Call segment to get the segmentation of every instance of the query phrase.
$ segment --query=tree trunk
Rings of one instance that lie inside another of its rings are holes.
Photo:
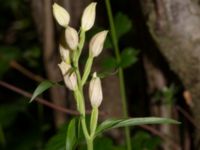
[[[200,90],[200,34],[199,30],[200,24],[200,10],[199,6],[195,1],[189,0],[141,0],[142,7],[145,18],[150,32],[153,38],[161,52],[169,63],[170,67],[179,77],[183,83],[186,89],[191,92],[194,105],[192,109],[196,123],[200,124]],[[195,142],[196,150],[200,149],[199,141],[200,143],[200,131],[196,129]]]
[[[32,0],[31,2],[31,6],[34,20],[36,24],[36,27],[38,31],[39,39],[42,43],[43,47],[43,57],[47,78],[52,81],[59,81],[61,78],[60,72],[57,65],[58,63],[57,50],[55,45],[54,30],[54,26],[52,12],[52,1],[50,0],[42,0],[44,1],[38,0]],[[60,87],[55,87],[50,89],[50,99],[56,104],[65,107],[66,105],[66,90]],[[66,114],[56,111],[54,113],[54,120],[55,124],[57,127],[64,123],[66,119]]]
[[[148,90],[147,90],[149,95],[153,95],[151,98],[151,115],[154,116],[158,116],[162,117],[178,119],[177,114],[174,113],[173,104],[167,104],[165,101],[164,97],[159,97],[159,100],[162,101],[158,104],[156,104],[155,99],[155,93],[158,92],[164,92],[167,86],[167,81],[162,71],[152,63],[146,55],[144,55],[143,58],[144,66],[147,78],[148,84]],[[159,130],[163,133],[164,133],[176,141],[177,145],[180,145],[179,130],[180,129],[176,126],[165,125],[161,125]],[[179,147],[172,145],[171,141],[167,140],[166,141],[162,143],[163,150],[169,150],[173,149],[174,150],[180,150],[180,147]]]

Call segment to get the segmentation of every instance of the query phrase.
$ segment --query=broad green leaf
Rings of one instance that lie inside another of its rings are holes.
[[[116,69],[118,65],[117,60],[113,57],[108,57],[104,59],[103,58],[102,65],[103,69],[106,70],[110,71],[111,70]]]
[[[132,27],[132,23],[130,19],[129,20],[128,16],[120,12],[115,16],[114,20],[116,31],[118,39],[120,38],[125,34],[130,31]]]
[[[133,48],[129,47],[130,48],[126,48],[122,51],[121,56],[121,61],[119,65],[120,67],[125,68],[129,67],[136,62],[137,62],[138,58],[137,59],[138,54],[138,50],[137,50]]]
[[[97,135],[102,132],[106,130],[112,129],[115,128],[130,126],[142,125],[147,124],[179,124],[179,122],[172,119],[167,118],[151,117],[145,117],[141,118],[133,118],[129,119],[113,120],[108,120],[99,125],[99,126],[96,131],[96,135]]]
[[[46,80],[42,82],[41,82],[35,90],[32,97],[30,101],[31,102],[39,95],[41,94],[48,89],[56,85],[57,84],[50,81]]]
[[[73,150],[77,141],[76,130],[77,127],[76,118],[75,118],[71,120],[68,127],[67,131],[66,144],[66,150]]]

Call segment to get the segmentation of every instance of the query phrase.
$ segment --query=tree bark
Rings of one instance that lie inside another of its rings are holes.
[[[148,86],[148,90],[147,90],[149,95],[155,95],[151,97],[151,115],[156,116],[164,117],[168,118],[172,118],[177,119],[177,113],[173,113],[175,112],[172,106],[174,104],[168,104],[163,101],[166,99],[162,99],[165,97],[159,97],[159,100],[162,101],[158,104],[156,104],[154,99],[156,94],[154,93],[163,91],[164,92],[167,86],[167,80],[165,77],[163,72],[151,62],[151,61],[145,54],[143,57],[144,66],[147,78]],[[159,129],[162,133],[164,133],[176,141],[177,145],[180,145],[179,130],[180,129],[176,126],[165,125],[161,125]],[[172,150],[170,149],[176,150],[180,150],[181,148],[177,146],[175,148],[174,144],[173,146],[170,140],[166,140],[166,141],[162,143],[163,150]]]
[[[197,124],[200,124],[200,90],[200,34],[199,30],[200,24],[200,10],[199,6],[196,1],[188,0],[141,0],[141,4],[145,18],[149,31],[161,52],[169,63],[170,67],[179,77],[183,83],[186,89],[191,92],[194,105],[192,109]],[[196,149],[199,150],[200,148],[199,141],[200,143],[200,131],[196,129],[195,140]]]
[[[52,12],[52,1],[50,0],[33,0],[31,1],[31,5],[34,21],[35,21],[39,39],[42,44],[43,48],[43,57],[47,78],[52,81],[57,81],[61,80],[62,76],[61,78],[60,72],[57,65],[59,61],[58,60],[57,53],[55,37],[54,32],[54,26]],[[66,106],[66,90],[60,87],[55,87],[50,89],[50,98],[54,103],[64,107]],[[56,126],[58,127],[65,122],[66,118],[66,114],[56,111],[54,113],[54,121]]]

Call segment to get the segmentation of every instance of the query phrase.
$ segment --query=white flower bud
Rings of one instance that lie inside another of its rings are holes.
[[[68,45],[71,50],[75,50],[77,48],[79,40],[78,32],[73,28],[68,26],[65,31],[65,35],[66,41]]]
[[[93,108],[95,107],[99,107],[102,102],[103,98],[101,83],[100,79],[98,76],[97,78],[96,71],[93,75],[93,77],[91,81],[90,80],[89,89],[89,96],[91,103],[91,104]]]
[[[63,45],[59,45],[59,48],[62,61],[63,61],[68,64],[70,64],[70,51],[62,46]]]
[[[102,31],[93,36],[89,44],[89,48],[90,54],[92,57],[96,57],[100,54],[103,49],[103,47],[108,31],[106,30],[104,31]]]
[[[64,78],[64,81],[67,87],[71,90],[75,90],[77,87],[77,81],[76,74],[74,72],[70,73],[69,70],[70,72],[71,67],[70,65],[62,61],[59,65],[58,63],[58,65],[61,71]]]
[[[55,3],[53,5],[53,14],[55,18],[60,25],[64,27],[67,27],[69,23],[70,17],[69,13],[62,7],[59,5]]]
[[[96,13],[96,5],[97,3],[95,2],[93,2],[87,6],[84,11],[82,16],[81,23],[81,28],[85,31],[87,31],[92,28],[93,24],[94,25]]]

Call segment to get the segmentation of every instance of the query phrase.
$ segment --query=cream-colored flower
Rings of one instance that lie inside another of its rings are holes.
[[[60,25],[64,27],[67,27],[69,23],[70,17],[69,13],[62,7],[59,5],[55,3],[53,5],[53,14],[55,18]]]
[[[64,78],[64,81],[67,87],[71,90],[76,90],[77,86],[77,78],[75,72],[72,72],[72,73],[68,71],[71,69],[71,66],[63,61],[59,64],[58,65],[61,71]]]
[[[103,98],[101,83],[101,81],[99,77],[97,77],[96,72],[93,74],[93,77],[91,81],[90,80],[89,89],[89,96],[92,107],[99,107],[102,102]]]
[[[68,45],[71,50],[75,50],[77,48],[79,40],[78,32],[73,28],[68,26],[65,31],[65,35],[66,41]]]
[[[90,54],[92,57],[96,57],[100,54],[103,49],[104,43],[108,32],[109,31],[105,30],[103,31],[102,31],[93,36],[89,44],[89,48]]]
[[[63,61],[68,64],[70,64],[70,51],[66,48],[64,48],[60,43],[59,48],[61,57],[62,61]]]
[[[96,5],[97,3],[95,2],[93,2],[87,6],[84,11],[82,17],[81,22],[81,26],[82,30],[87,31],[91,29],[94,24],[96,15]]]

